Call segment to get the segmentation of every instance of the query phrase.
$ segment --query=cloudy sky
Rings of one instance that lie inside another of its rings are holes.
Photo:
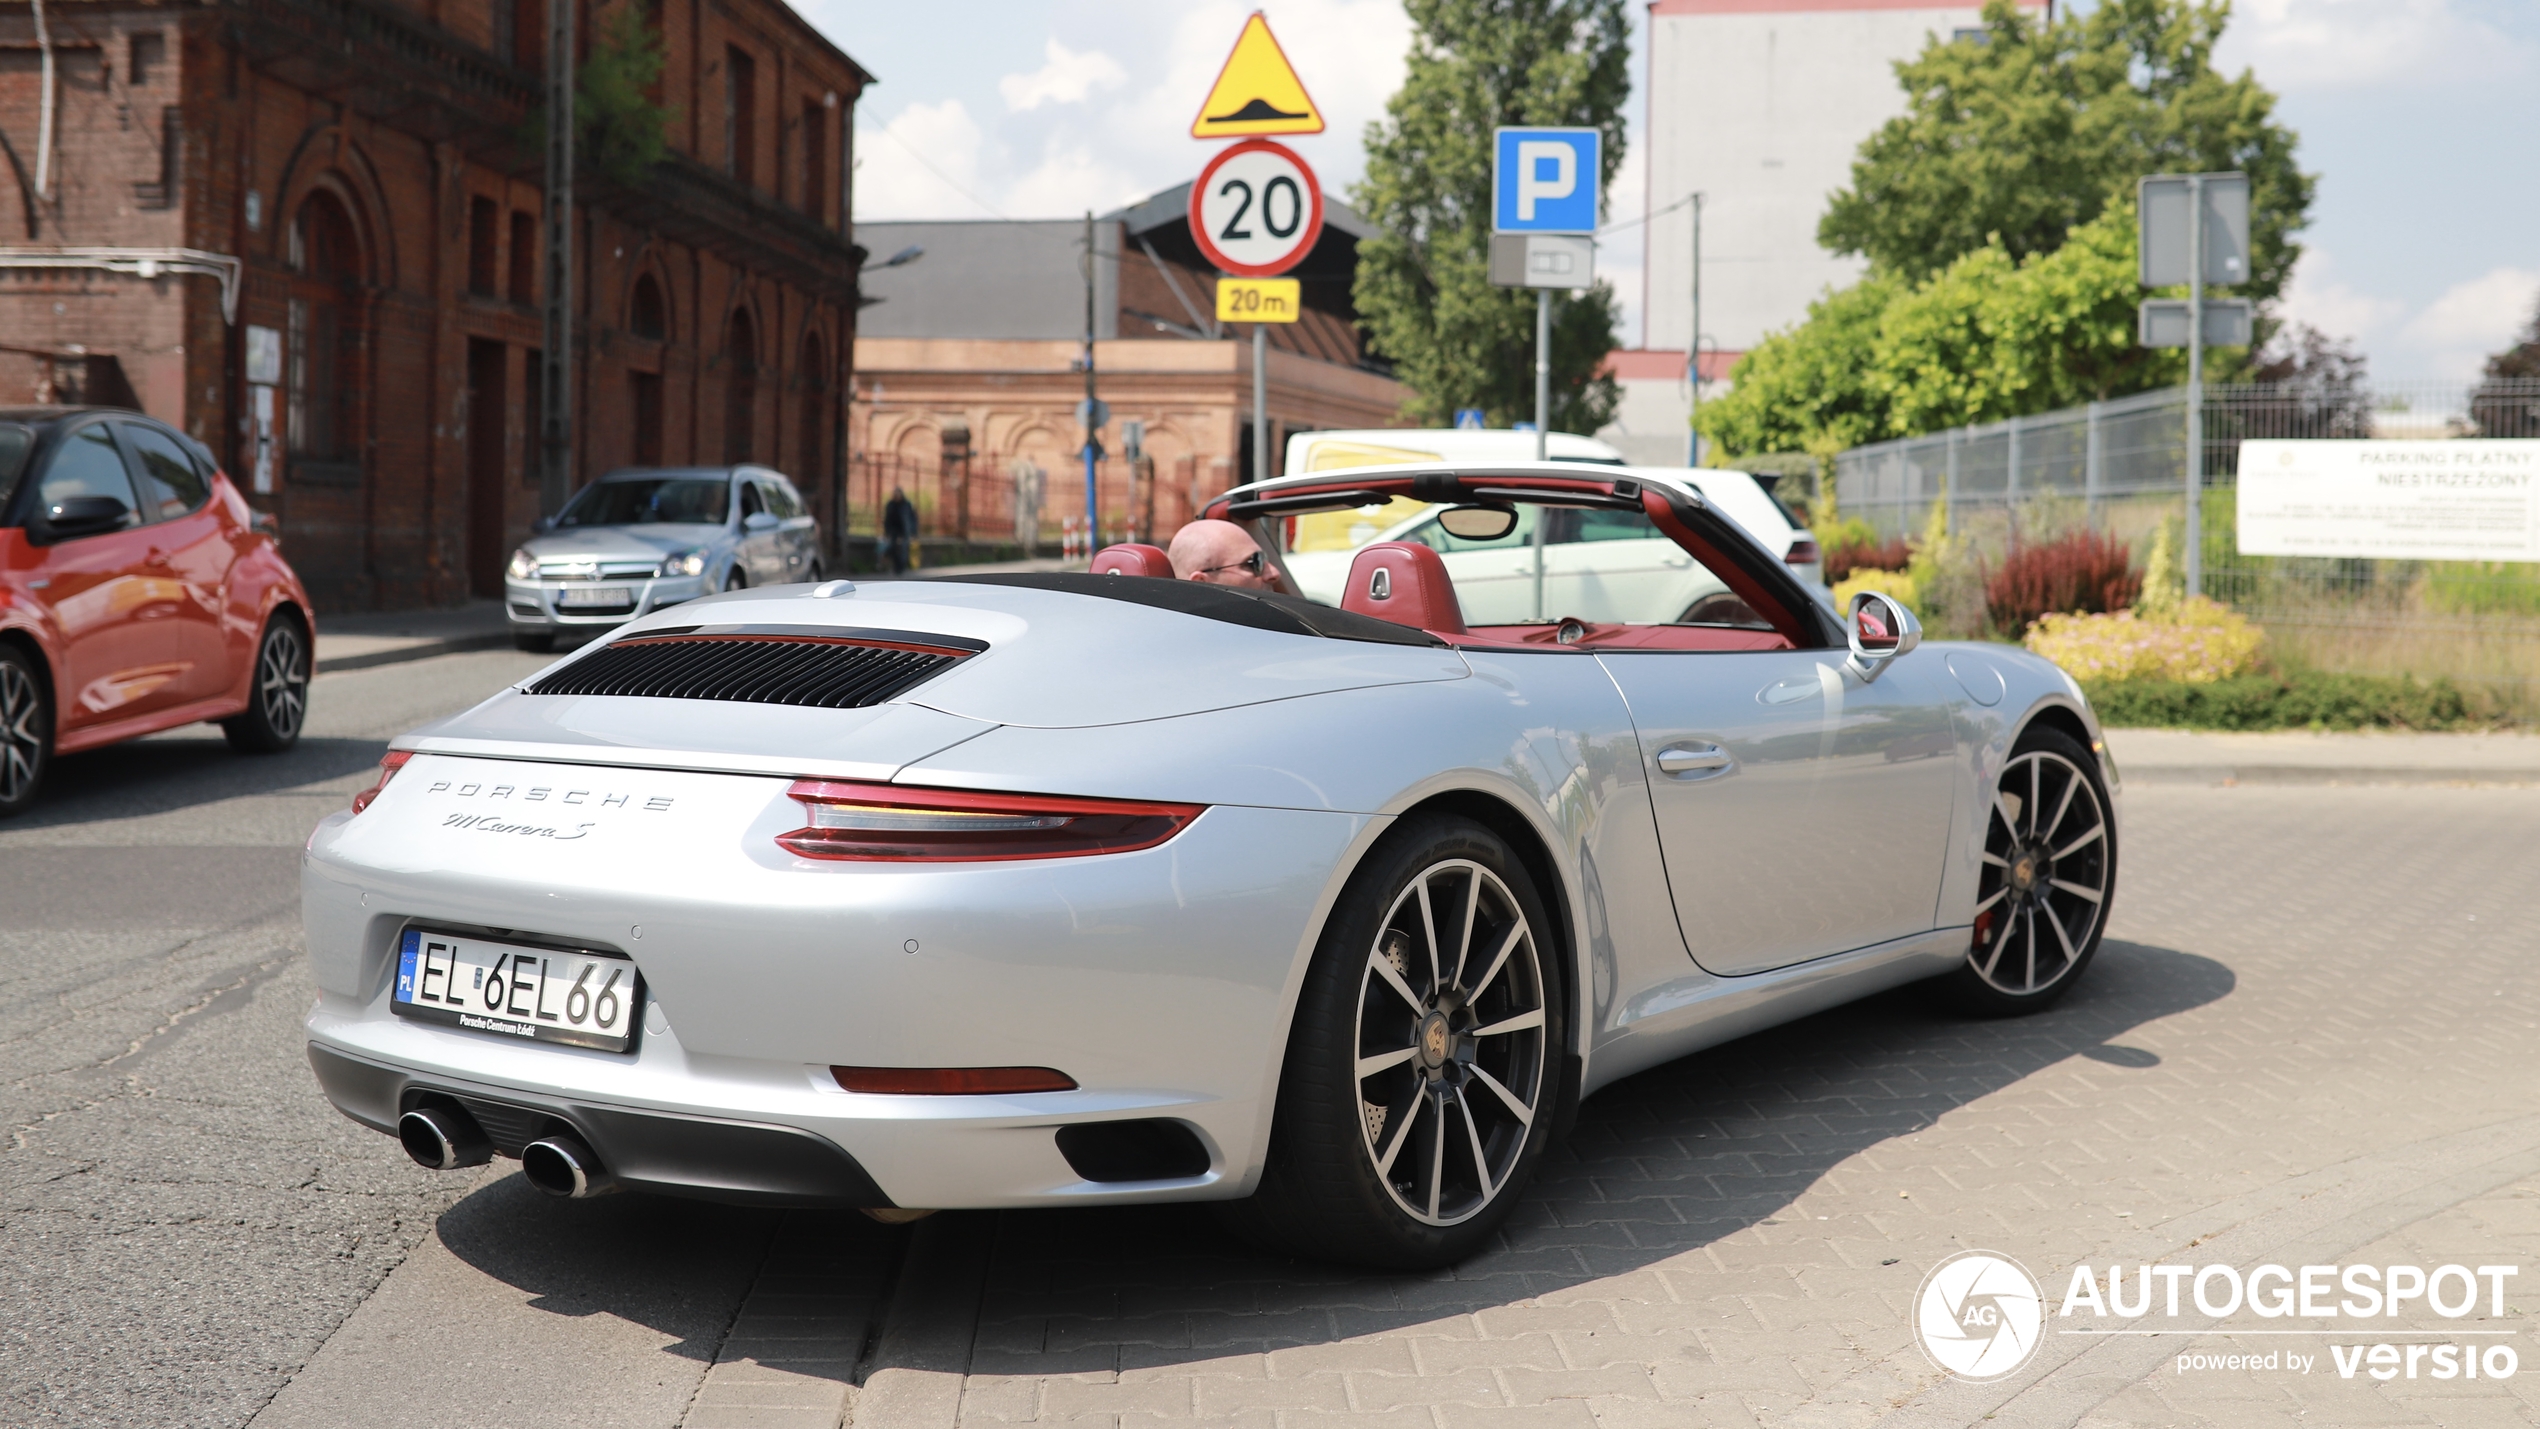
[[[2282,98],[2282,115],[2302,136],[2301,161],[2321,182],[2287,309],[2292,316],[2362,343],[2381,379],[2467,377],[2527,319],[2540,292],[2540,184],[2533,183],[2529,136],[2540,132],[2540,5],[2530,0],[2239,0],[2223,63],[2251,69]],[[796,0],[797,7],[881,79],[859,107],[859,217],[1060,217],[1107,209],[1187,179],[1214,146],[1188,138],[1188,124],[1252,3],[1247,0],[964,0],[958,5],[873,4],[868,0]],[[1335,194],[1361,176],[1360,134],[1399,83],[1410,31],[1398,0],[1260,0],[1280,40],[1331,124],[1325,134],[1291,140]],[[1599,262],[1636,316],[1640,254],[1636,228],[1609,235]],[[1635,153],[1611,195],[1616,219],[1641,211],[1642,171]]]

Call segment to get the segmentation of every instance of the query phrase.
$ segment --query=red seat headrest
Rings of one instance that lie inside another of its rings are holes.
[[[1468,632],[1453,586],[1439,553],[1424,545],[1406,542],[1377,542],[1361,548],[1354,557],[1341,605],[1342,609],[1441,634],[1460,635]]]
[[[1090,569],[1090,573],[1154,577],[1174,580],[1175,572],[1165,550],[1151,545],[1123,543],[1107,547],[1095,554]]]

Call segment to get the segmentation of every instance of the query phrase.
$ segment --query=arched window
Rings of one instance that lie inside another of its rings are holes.
[[[666,305],[660,284],[654,275],[647,273],[638,278],[631,293],[629,305],[629,329],[635,337],[651,340],[664,340],[667,336]]]
[[[752,443],[758,384],[758,364],[755,328],[745,307],[735,309],[728,323],[725,350],[727,379],[724,424],[725,461],[730,464],[754,460]]]
[[[294,271],[288,309],[285,354],[287,373],[287,437],[292,454],[318,462],[343,461],[359,455],[354,398],[359,388],[353,371],[359,360],[358,330],[351,319],[362,267],[358,236],[350,217],[335,195],[320,189],[306,199],[288,232],[288,264]]]
[[[828,421],[828,376],[825,347],[818,332],[806,332],[802,341],[799,367],[802,395],[800,406],[795,476],[817,486],[827,473],[822,457]]]

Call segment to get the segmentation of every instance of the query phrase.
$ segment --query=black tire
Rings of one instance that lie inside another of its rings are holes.
[[[0,641],[0,819],[23,813],[36,802],[51,759],[54,731],[53,713],[47,682],[36,658],[17,645]]]
[[[728,571],[721,589],[726,592],[747,588],[748,582],[745,574],[737,564]]]
[[[1499,837],[1468,819],[1428,816],[1407,821],[1378,844],[1351,878],[1326,928],[1305,981],[1286,1053],[1266,1166],[1254,1196],[1221,1207],[1222,1217],[1237,1233],[1293,1255],[1389,1268],[1434,1269],[1462,1260],[1495,1235],[1555,1132],[1566,1061],[1566,999],[1556,936],[1526,870]]]
[[[557,636],[551,631],[536,632],[516,629],[513,633],[515,648],[523,652],[542,654],[550,653],[554,650]]]
[[[311,665],[310,641],[304,627],[288,612],[276,612],[268,621],[256,647],[247,710],[220,723],[231,748],[243,753],[276,753],[289,749],[298,740],[306,721]]]
[[[1963,1009],[1987,1016],[2023,1015],[2043,1010],[2061,999],[2083,975],[2101,943],[2113,899],[2118,861],[2113,811],[2096,756],[2060,728],[2034,725],[2017,740],[2000,776],[1987,820],[1975,924],[1967,960],[1941,983]]]

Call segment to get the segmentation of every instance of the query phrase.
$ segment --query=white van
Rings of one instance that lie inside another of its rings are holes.
[[[1435,462],[1470,463],[1533,462],[1536,437],[1532,432],[1464,429],[1373,429],[1301,432],[1289,437],[1283,476],[1369,466]],[[1294,517],[1287,563],[1310,597],[1336,602],[1349,564],[1346,554],[1376,539],[1419,539],[1427,504],[1399,497],[1380,507]],[[1805,584],[1822,588],[1822,565],[1816,541],[1750,474],[1731,470],[1668,468],[1651,471],[1669,481],[1688,482],[1770,550],[1778,551]],[[1574,434],[1550,433],[1546,439],[1548,460],[1627,467],[1623,453],[1606,443]],[[1630,543],[1607,540],[1598,554],[1625,559]]]

